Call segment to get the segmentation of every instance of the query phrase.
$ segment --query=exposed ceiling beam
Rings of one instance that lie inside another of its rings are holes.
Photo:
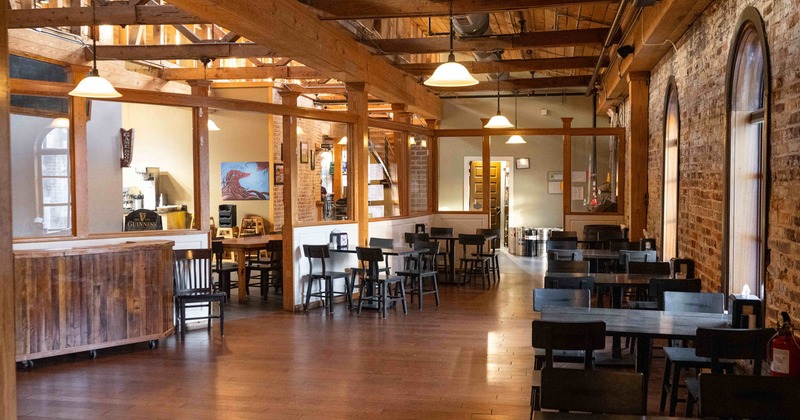
[[[455,39],[453,49],[457,51],[488,51],[554,47],[580,45],[601,44],[605,41],[609,28],[596,28],[594,29],[585,29],[554,31],[535,32],[512,35],[504,35],[489,37],[460,38]],[[445,53],[450,50],[449,37],[429,37],[427,38],[384,39],[370,40],[366,45],[374,47],[379,53],[388,54],[418,54]]]
[[[210,80],[225,79],[265,79],[269,78],[288,79],[317,79],[325,77],[319,71],[305,66],[261,66],[262,67],[216,68],[208,68],[205,72],[203,68],[185,68],[163,69],[150,71],[149,73],[156,73],[159,78],[166,80],[201,80],[206,79]]]
[[[208,23],[208,20],[202,19],[181,10],[174,6],[141,5],[129,6],[120,6],[97,7],[96,14],[96,23],[102,25],[147,25]],[[8,29],[27,28],[77,26],[89,26],[93,24],[91,7],[68,7],[66,8],[19,9],[8,9]]]
[[[479,61],[459,62],[463,65],[473,74],[481,74],[505,72],[512,72],[535,71],[567,69],[588,68],[594,68],[599,58],[596,56],[583,56],[579,57],[571,57],[536,59],[506,60],[492,61]],[[412,74],[419,76],[432,74],[437,67],[443,63],[424,63],[404,64],[398,65],[399,68]],[[604,65],[609,61],[606,57],[603,61]]]
[[[178,32],[188,39],[191,43],[201,43],[202,41],[193,31],[184,25],[172,25]]]
[[[321,12],[320,19],[326,20],[373,19],[408,17],[445,16],[449,14],[450,2],[437,0],[304,0],[301,2]],[[578,4],[597,3],[619,3],[613,0],[453,0],[453,14],[508,11],[535,8],[559,7]]]
[[[365,82],[369,87],[369,93],[389,102],[407,104],[410,111],[420,114],[427,118],[442,118],[442,101],[410,76],[395,67],[385,59],[373,56],[368,48],[352,39],[351,34],[333,22],[321,21],[313,11],[296,0],[273,0],[269,2],[256,2],[248,0],[172,0],[171,3],[182,9],[216,23],[262,45],[267,45],[279,55],[288,57],[344,82]]]
[[[586,87],[590,81],[591,76],[566,76],[564,77],[546,77],[523,79],[513,79],[501,80],[500,85],[500,90],[505,91],[510,91],[534,89],[546,89],[561,88]],[[463,88],[433,88],[438,92],[463,92],[486,91],[497,91],[497,81],[489,81],[487,82],[481,82],[476,85]]]
[[[196,44],[172,45],[154,45],[144,46],[140,45],[118,46],[97,46],[97,60],[171,60],[184,59],[221,58],[236,57],[240,58],[257,57],[270,57],[275,55],[274,51],[253,43],[200,43]],[[92,59],[91,48],[85,51],[87,61]]]
[[[343,95],[347,94],[345,86],[341,85],[329,85],[331,86],[323,85],[284,85],[291,90],[304,94],[320,94]]]

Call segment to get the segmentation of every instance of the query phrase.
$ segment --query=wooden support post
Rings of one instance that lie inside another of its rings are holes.
[[[298,191],[298,160],[295,152],[298,146],[297,135],[297,117],[285,115],[282,118],[282,128],[284,167],[283,199],[284,203],[284,216],[282,232],[283,242],[283,309],[287,311],[294,311],[294,256],[293,227],[298,222],[298,217],[295,193]],[[299,93],[283,89],[279,91],[283,105],[296,106]]]
[[[563,206],[562,211],[562,225],[564,229],[568,229],[566,222],[566,217],[571,211],[571,157],[571,135],[563,135],[563,146],[562,197],[562,202]],[[562,127],[566,129],[571,128],[571,122],[573,118],[563,117],[562,120]]]
[[[408,132],[399,132],[395,139],[395,150],[398,156],[397,165],[397,175],[399,199],[400,203],[400,216],[406,216],[410,214],[410,205],[409,186],[411,177],[410,162],[410,137]],[[407,105],[403,104],[392,104],[393,120],[395,122],[411,124],[412,114],[407,111]]]
[[[194,228],[205,231],[210,230],[210,214],[209,165],[208,122],[208,107],[193,107],[193,152],[194,186],[193,190],[194,200]],[[211,81],[197,80],[188,82],[191,87],[192,95],[196,96],[207,97]]]
[[[629,240],[637,241],[641,238],[646,227],[647,207],[648,149],[649,132],[648,128],[649,106],[649,92],[648,88],[649,72],[633,72],[628,75],[629,94],[631,110],[630,123],[630,150],[628,162],[629,166],[630,182],[629,206],[630,223]]]
[[[439,164],[439,137],[433,137],[428,140],[428,147],[430,152],[428,155],[428,160],[429,176],[427,181],[429,184],[428,206],[430,211],[435,212],[439,209],[438,199]],[[425,119],[426,127],[432,130],[435,130],[439,128],[439,121],[435,119]]]
[[[368,205],[368,166],[369,162],[368,149],[368,99],[367,95],[368,84],[360,82],[346,83],[348,104],[348,111],[357,115],[358,119],[349,131],[348,144],[349,148],[348,161],[348,205],[352,212],[351,214],[358,224],[358,236],[360,244],[366,245],[369,234]]]
[[[89,224],[88,215],[89,211],[88,172],[87,149],[87,134],[88,110],[87,105],[90,101],[86,98],[70,96],[69,116],[70,120],[70,146],[72,150],[71,163],[73,169],[72,196],[74,204],[74,210],[72,215],[73,231],[76,237],[87,237],[89,233]],[[84,66],[72,66],[71,75],[75,86],[87,76],[88,68]]]
[[[482,140],[482,184],[484,187],[482,191],[482,204],[481,211],[487,215],[487,222],[486,227],[489,228],[491,224],[491,218],[490,214],[491,208],[491,187],[490,182],[491,160],[490,139],[492,137],[488,134],[484,134]],[[490,119],[488,118],[480,118],[482,127],[486,125]]]
[[[10,130],[9,126],[10,110],[9,100],[10,92],[8,77],[9,66],[7,22],[6,18],[7,8],[3,7],[0,11],[0,282],[4,287],[0,288],[0,399],[0,418],[9,419],[17,419],[16,400],[16,378],[15,355],[16,350],[15,333],[13,271],[12,232],[11,161],[10,152]]]

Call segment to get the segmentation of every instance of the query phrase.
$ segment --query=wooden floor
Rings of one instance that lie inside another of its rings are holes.
[[[185,343],[173,337],[163,340],[155,350],[149,350],[145,344],[98,351],[98,358],[91,360],[84,354],[37,361],[32,370],[18,370],[18,411],[21,418],[103,418],[126,419],[180,418],[303,419],[368,418],[437,419],[528,418],[533,354],[530,339],[531,319],[535,316],[531,307],[531,289],[543,285],[542,260],[504,255],[500,262],[503,272],[500,284],[486,291],[478,286],[441,285],[442,305],[435,308],[432,296],[427,295],[423,312],[411,305],[405,317],[400,308],[392,309],[383,321],[375,311],[366,311],[360,316],[338,303],[332,316],[319,307],[306,313],[283,313],[274,298],[264,302],[255,293],[246,304],[233,303],[229,307],[224,339],[220,339],[216,325],[209,336],[204,329],[188,332]],[[655,366],[650,399],[650,412],[657,412],[657,392],[662,368]]]

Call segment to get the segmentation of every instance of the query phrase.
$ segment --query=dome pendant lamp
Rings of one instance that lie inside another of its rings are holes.
[[[431,77],[422,83],[427,86],[440,87],[463,87],[477,85],[479,81],[470,75],[469,71],[461,64],[455,61],[453,44],[454,40],[453,17],[453,1],[451,0],[449,17],[450,27],[449,35],[450,43],[450,51],[447,62],[440,65],[434,72]]]
[[[526,144],[526,141],[519,135],[515,134],[510,137],[506,142],[506,144]],[[515,104],[514,111],[515,109],[515,116],[514,129],[518,128],[517,123],[518,123],[517,114],[517,93],[515,90],[514,94]]]
[[[109,81],[99,76],[97,67],[96,50],[96,39],[97,35],[96,26],[95,6],[96,0],[92,0],[92,42],[93,66],[86,77],[80,81],[76,87],[67,94],[72,96],[81,97],[102,99],[103,98],[115,98],[123,96],[111,85]]]
[[[501,115],[500,108],[500,79],[498,74],[497,83],[497,114],[490,119],[484,127],[485,128],[509,128],[514,127],[508,120],[505,116]]]

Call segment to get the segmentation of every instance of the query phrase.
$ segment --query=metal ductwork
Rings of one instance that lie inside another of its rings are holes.
[[[453,15],[453,26],[454,32],[460,36],[469,37],[473,37],[491,35],[490,20],[489,14],[483,13],[479,14]],[[490,51],[477,51],[472,53],[476,61],[496,61],[501,58],[502,52]],[[504,80],[509,78],[509,74],[506,72],[504,73],[493,73],[488,75],[491,80],[499,79]]]

